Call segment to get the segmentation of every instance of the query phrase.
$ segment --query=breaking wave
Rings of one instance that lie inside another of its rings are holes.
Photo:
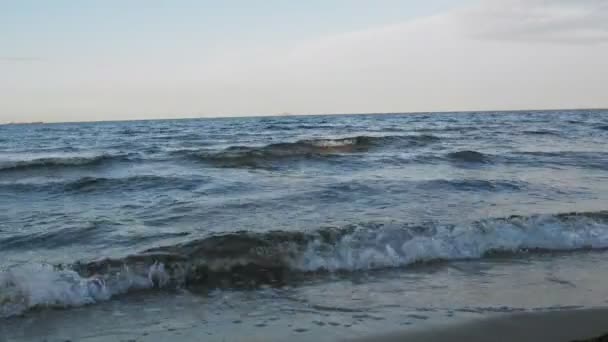
[[[464,151],[452,152],[447,155],[448,159],[458,162],[475,163],[486,163],[490,161],[490,157],[480,152],[474,151],[466,150]]]
[[[408,147],[425,145],[439,140],[439,138],[431,135],[418,135],[414,136],[361,136],[331,139],[310,139],[293,142],[277,143],[258,147],[246,146],[232,146],[220,151],[211,151],[195,152],[194,157],[213,163],[220,166],[231,167],[247,166],[252,167],[264,167],[265,163],[288,159],[302,159],[345,154],[354,153],[363,153],[375,148],[390,146],[399,146]]]
[[[20,265],[0,272],[0,317],[18,315],[33,307],[67,307],[89,304],[108,299],[114,295],[140,289],[189,286],[230,287],[254,287],[261,284],[282,284],[294,277],[315,273],[336,272],[353,272],[405,266],[420,262],[477,259],[496,253],[527,253],[535,251],[571,251],[583,249],[608,249],[608,211],[551,215],[519,216],[485,220],[463,225],[447,225],[431,224],[420,226],[397,224],[376,224],[354,225],[341,228],[326,228],[311,232],[272,231],[263,233],[239,232],[213,236],[176,245],[156,248],[122,258],[80,262],[68,266],[38,265]]]

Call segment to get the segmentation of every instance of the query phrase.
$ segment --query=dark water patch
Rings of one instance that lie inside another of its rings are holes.
[[[268,126],[267,124],[264,128],[268,130],[279,131],[290,131],[295,129],[297,128],[292,125],[288,125],[288,124],[283,125],[279,124],[269,124]]]
[[[350,125],[335,125],[321,124],[317,125],[309,124],[299,124],[295,127],[298,129],[308,130],[321,129],[321,130],[336,129],[345,130],[352,129],[356,128],[356,126]]]
[[[379,127],[381,128],[374,129],[374,131],[381,132],[404,132],[409,131],[405,128],[399,127]]]
[[[172,177],[166,177],[150,175],[139,175],[123,178],[85,177],[69,183],[65,184],[65,190],[75,192],[111,191],[130,191],[145,190],[153,188],[167,188],[175,190],[180,190],[189,191],[194,190],[205,181],[201,178],[191,179]]]
[[[162,241],[167,239],[171,239],[185,237],[190,235],[190,232],[150,232],[148,233],[136,234],[127,238],[120,239],[114,239],[114,241],[122,246],[131,246],[149,242],[152,241]]]
[[[70,168],[89,167],[100,166],[107,163],[122,161],[126,161],[132,159],[127,155],[116,155],[102,154],[104,155],[90,156],[81,156],[59,157],[37,158],[38,159],[15,161],[8,161],[0,162],[0,172],[17,171],[42,170],[46,171],[50,170]]]
[[[607,131],[608,131],[608,125],[599,125],[601,126],[596,126],[596,129]]]
[[[272,124],[265,126],[265,129],[270,130],[280,131],[303,130],[316,130],[341,129],[345,129],[352,128],[352,126],[342,126],[332,125],[320,124],[316,125],[312,124]]]
[[[568,166],[606,170],[608,170],[608,153],[604,152],[589,152],[567,151],[552,152],[534,151],[523,151],[519,152],[515,152],[509,156],[505,156],[504,161],[508,163],[524,163],[530,165],[536,165],[543,166],[547,165]]]
[[[526,182],[505,180],[457,179],[452,180],[440,179],[436,180],[420,181],[375,181],[371,180],[367,181],[357,181],[343,182],[325,185],[319,189],[291,194],[281,199],[281,202],[290,203],[330,203],[356,200],[359,203],[367,203],[371,204],[380,197],[383,198],[387,195],[421,193],[421,191],[452,192],[460,191],[465,192],[486,192],[490,191],[503,192],[517,192],[530,188]]]
[[[27,233],[11,236],[0,240],[0,246],[5,250],[28,248],[56,248],[68,246],[77,241],[81,244],[94,243],[96,236],[100,236],[105,234],[112,230],[116,229],[119,225],[107,220],[96,220],[96,221],[77,224],[72,223],[65,227],[60,229],[31,233]]]
[[[367,311],[367,309],[363,308],[357,308],[341,307],[331,306],[316,304],[311,304],[310,307],[315,310],[320,311],[334,312],[353,313],[358,313]]]
[[[471,132],[480,130],[480,128],[476,126],[448,126],[444,127],[439,127],[419,128],[415,130],[418,132],[460,132],[462,133],[467,132]]]
[[[51,181],[42,183],[30,182],[4,182],[0,183],[0,191],[7,193],[21,194],[25,193],[38,192],[46,192],[63,191],[63,183],[56,181]]]
[[[483,314],[488,313],[509,313],[524,312],[527,310],[524,308],[511,307],[505,306],[499,307],[468,307],[458,308],[453,310],[454,312],[473,313]],[[547,310],[545,307],[543,310]]]
[[[116,237],[111,234],[126,228],[124,225],[108,220],[99,219],[89,222],[81,222],[71,223],[60,229],[51,230],[15,235],[6,238],[0,239],[0,245],[4,250],[41,249],[46,249],[63,248],[74,244],[74,241],[78,241],[81,246],[91,246],[100,244],[111,243],[114,247],[119,246],[127,247],[144,243],[188,236],[190,232],[152,232],[137,234],[132,234],[128,237],[124,237],[119,234]]]
[[[447,154],[447,158],[452,161],[456,162],[473,163],[479,163],[479,164],[491,162],[491,156],[487,155],[480,152],[469,150],[463,150],[465,151],[452,152]]]
[[[383,193],[387,190],[371,182],[343,182],[325,186],[324,188],[318,191],[300,194],[299,196],[304,198],[309,197],[315,200],[329,201],[338,200],[352,200],[354,193],[358,196],[368,196]]]
[[[123,178],[110,178],[89,176],[80,178],[75,180],[59,180],[51,179],[46,182],[4,182],[0,183],[0,190],[9,191],[18,194],[22,193],[41,192],[56,194],[72,195],[82,193],[115,192],[120,193],[120,192],[143,191],[155,189],[164,189],[190,191],[198,189],[201,185],[206,183],[207,179],[203,177],[182,178],[174,177],[166,177],[151,175],[137,175]]]
[[[74,154],[82,151],[82,149],[74,146],[63,146],[49,147],[37,146],[33,147],[29,146],[27,148],[19,146],[15,150],[11,150],[11,154],[17,154],[21,153],[25,154],[30,153],[50,153],[48,154],[57,153],[59,154],[64,153],[69,153]],[[0,165],[4,162],[0,162]]]
[[[188,141],[195,140],[200,141],[201,139],[205,139],[205,136],[201,134],[195,133],[189,133],[185,134],[182,134],[172,135],[173,140],[183,141],[187,142]]]
[[[117,134],[122,135],[131,136],[135,136],[144,134],[148,134],[152,132],[149,128],[140,128],[142,129],[134,128],[126,128],[116,132]]]
[[[155,136],[147,137],[147,139],[155,141],[168,141],[175,140],[175,137],[172,135],[153,135]]]
[[[176,128],[162,127],[145,126],[141,125],[143,126],[139,126],[127,128],[117,131],[118,134],[123,135],[133,136],[151,134],[156,134],[163,135],[168,133],[173,134],[179,134],[181,131],[174,129]]]
[[[544,135],[558,136],[562,135],[558,132],[550,130],[529,130],[527,131],[523,131],[524,134],[533,135]]]
[[[474,192],[479,191],[520,191],[528,186],[524,182],[493,180],[486,180],[465,179],[461,180],[435,180],[424,182],[417,187],[424,189],[454,191],[470,191]]]

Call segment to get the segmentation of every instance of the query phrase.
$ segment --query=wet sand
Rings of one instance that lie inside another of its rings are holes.
[[[464,341],[468,342],[495,341],[537,342],[542,341],[570,342],[577,341],[593,342],[608,341],[608,308],[547,311],[514,314],[498,313],[447,318],[425,319],[405,326],[388,319],[351,325],[351,321],[340,321],[333,316],[329,324],[318,324],[313,327],[305,323],[319,315],[303,314],[291,316],[262,317],[257,313],[239,318],[231,317],[224,311],[217,317],[212,313],[205,314],[206,308],[214,304],[207,302],[198,302],[187,305],[194,298],[188,297],[175,308],[149,308],[149,306],[125,305],[119,301],[69,310],[45,310],[20,318],[0,321],[0,341],[81,341],[96,342],[119,341],[155,342],[168,341],[231,341],[246,342],[253,341],[330,342],[337,341],[360,342],[383,342],[420,341],[429,342]]]
[[[535,342],[542,341],[561,342],[580,341],[591,342],[608,341],[608,309],[589,309],[587,310],[572,310],[548,312],[526,313],[499,316],[460,324],[441,326],[430,329],[363,338],[350,341],[357,342],[380,342],[423,341],[427,342],[464,341],[470,342],[493,341],[500,341]]]

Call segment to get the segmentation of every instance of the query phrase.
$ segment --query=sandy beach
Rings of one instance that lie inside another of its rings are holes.
[[[384,342],[419,341],[431,342],[460,341],[476,342],[487,341],[510,341],[527,342],[550,341],[555,342],[586,341],[608,341],[608,309],[589,309],[587,310],[571,310],[550,312],[528,313],[501,316],[460,324],[451,325],[405,333],[397,333],[381,336],[368,337],[354,340],[360,342],[380,341]]]

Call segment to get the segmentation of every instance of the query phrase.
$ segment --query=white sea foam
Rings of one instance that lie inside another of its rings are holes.
[[[357,143],[357,139],[355,138],[346,138],[342,139],[326,139],[312,140],[308,141],[311,145],[319,147],[340,147],[345,146],[356,145]]]
[[[403,266],[418,262],[437,260],[478,259],[491,252],[515,252],[538,249],[564,251],[588,248],[608,248],[608,222],[594,219],[586,216],[573,216],[566,219],[551,215],[526,218],[514,218],[506,220],[491,220],[473,225],[449,226],[435,226],[431,231],[418,234],[405,234],[402,228],[385,227],[375,230],[360,228],[344,236],[330,245],[317,238],[309,244],[302,255],[293,262],[293,267],[303,271],[326,270],[330,271],[347,270],[351,271]]]
[[[77,272],[67,269],[60,269],[51,265],[41,264],[28,264],[17,266],[0,272],[0,318],[18,315],[31,308],[40,307],[67,307],[87,305],[110,299],[114,295],[128,292],[129,290],[150,288],[155,285],[155,279],[162,279],[167,277],[162,275],[163,268],[156,265],[150,268],[148,275],[135,275],[125,267],[124,272],[110,276],[93,276],[89,278],[83,278]]]

